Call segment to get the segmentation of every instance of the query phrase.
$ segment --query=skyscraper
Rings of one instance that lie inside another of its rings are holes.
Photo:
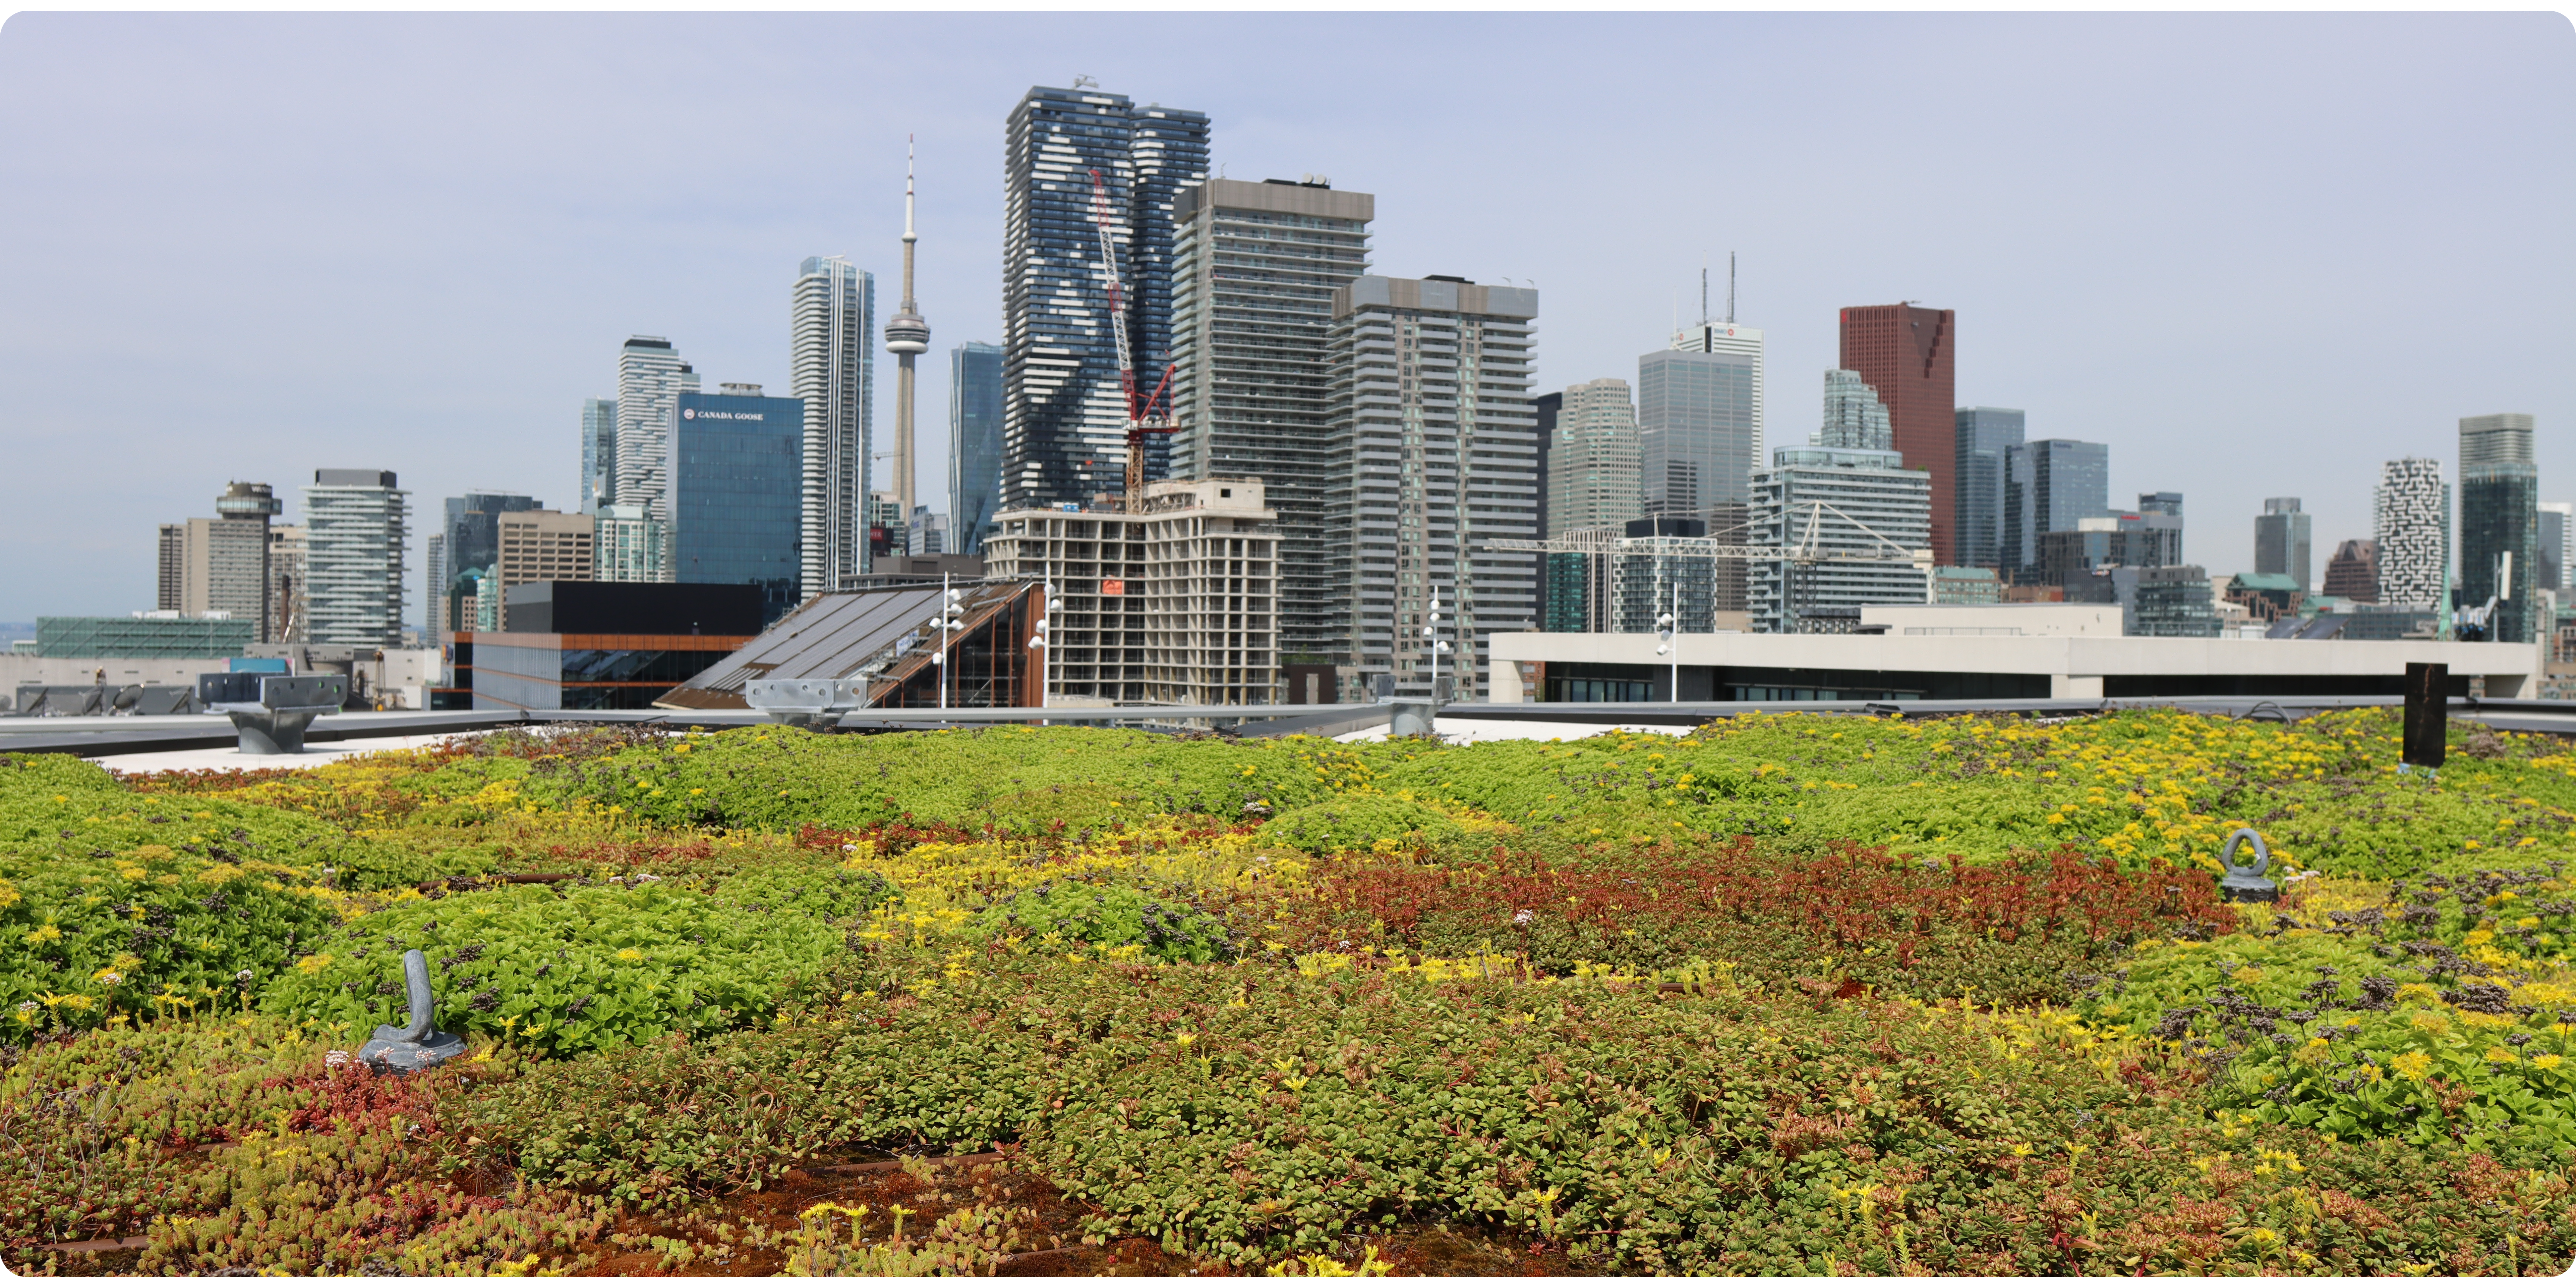
[[[2080,520],[2108,515],[2108,446],[2075,440],[2050,439],[2007,446],[2005,461],[2005,521],[2003,527],[2007,569],[2036,575],[2040,560],[2040,537],[2049,532],[2076,530]]]
[[[186,526],[184,522],[157,525],[157,548],[156,611],[178,612],[184,592],[186,537]]]
[[[1148,393],[1176,361],[1174,332],[1179,304],[1176,276],[1180,255],[1181,194],[1208,180],[1209,118],[1205,113],[1164,107],[1156,103],[1130,110],[1127,263],[1126,267],[1128,327],[1137,374]],[[1145,438],[1147,482],[1172,477],[1173,435],[1150,435]],[[1329,188],[1318,175],[1312,181]]]
[[[398,489],[393,471],[320,469],[305,494],[309,627],[305,636],[314,643],[399,648],[403,626],[403,581],[409,494]]]
[[[2310,516],[2302,511],[2300,498],[2292,497],[2266,498],[2262,515],[2256,517],[2255,570],[2258,574],[2284,575],[2291,578],[2303,594],[2311,588],[2312,549]]]
[[[979,342],[969,342],[953,349],[949,413],[949,514],[959,553],[979,554],[999,506],[999,484],[1003,439],[1001,347]]]
[[[1832,561],[1803,567],[1784,560],[1752,563],[1748,606],[1757,628],[1767,633],[1801,633],[1818,609],[1848,609],[1871,603],[1922,603],[1931,601],[1930,570],[1905,561],[1902,553],[1927,548],[1931,524],[1930,477],[1889,447],[1888,417],[1875,396],[1848,370],[1826,372],[1823,420],[1808,446],[1775,448],[1771,467],[1754,475],[1750,544],[1803,546],[1812,530],[1818,545],[1836,553],[1896,558],[1893,562]]]
[[[667,436],[678,393],[698,389],[698,376],[664,337],[635,335],[624,344],[620,351],[613,494],[617,503],[640,506],[667,530],[669,515],[666,494]],[[667,557],[645,552],[652,580],[668,580]],[[451,540],[450,561],[459,574],[477,567]]]
[[[2178,492],[2139,493],[2137,514],[2120,516],[2121,530],[2152,534],[2147,539],[2133,544],[2144,560],[2140,567],[2172,567],[2184,565],[2184,497]]]
[[[2428,458],[2407,458],[2386,462],[2374,494],[2374,538],[2380,604],[2392,606],[2431,609],[2439,607],[2446,584],[2450,553],[2451,498],[2448,486],[2441,479],[2439,461]]]
[[[1704,323],[1678,332],[1669,350],[1640,357],[1637,397],[1644,512],[1714,522],[1719,507],[1741,505],[1749,495],[1749,477],[1762,465],[1764,445],[1763,404],[1764,393],[1763,332],[1731,322]]]
[[[1890,415],[1875,393],[1855,372],[1837,369],[1825,372],[1824,411],[1822,423],[1812,438],[1812,446],[1872,451],[1893,451]]]
[[[2563,502],[2540,502],[2537,507],[2539,539],[2535,560],[2535,584],[2545,589],[2561,590],[2561,603],[2567,602],[2565,592],[2571,588],[2571,564],[2576,564],[2576,521],[2576,503]]]
[[[1004,383],[1005,453],[1002,488],[1004,508],[1088,501],[1124,489],[1126,408],[1108,310],[1108,283],[1123,281],[1136,377],[1149,389],[1160,380],[1170,343],[1172,226],[1179,190],[1205,177],[1206,115],[1161,107],[1136,108],[1124,95],[1034,86],[1015,107],[1007,123],[1004,268]],[[1105,193],[1113,251],[1127,263],[1103,265],[1092,187],[1095,172]]]
[[[1345,666],[1393,674],[1398,694],[1429,696],[1435,642],[1453,645],[1438,667],[1461,695],[1483,692],[1486,644],[1493,632],[1535,630],[1536,555],[1477,549],[1490,538],[1536,538],[1537,437],[1528,392],[1537,293],[1534,288],[1481,286],[1453,276],[1406,279],[1368,275],[1335,290],[1329,439],[1323,447],[1334,472],[1325,507],[1338,576],[1332,603],[1347,623],[1336,650]],[[1440,621],[1428,619],[1436,595]]]
[[[2324,595],[2364,603],[2378,603],[2375,542],[2367,539],[2348,539],[2341,542],[2327,562],[2321,589]]]
[[[760,386],[727,384],[716,394],[682,393],[671,447],[673,580],[678,582],[752,584],[763,590],[763,625],[776,621],[799,603],[803,545],[800,539],[805,477],[800,461],[809,418],[798,399],[765,397]]]
[[[1980,406],[1955,409],[1954,538],[1959,566],[2001,569],[2016,567],[2017,557],[2009,553],[2016,539],[2005,527],[2005,467],[2008,450],[2024,442],[2026,416],[2023,410]]]
[[[2537,622],[2533,590],[2539,541],[2538,484],[2533,448],[2534,418],[2527,414],[2508,413],[2462,418],[2459,422],[2461,471],[2459,581],[2462,605],[2474,608],[2496,598],[2490,639],[2500,642],[2531,642]]]
[[[615,500],[617,427],[617,399],[584,399],[582,417],[581,448],[580,508],[583,513],[595,513],[598,506]]]
[[[161,525],[159,583],[156,608],[195,617],[218,614],[253,623],[253,640],[268,639],[270,519],[283,508],[268,484],[232,482],[216,502],[217,518],[192,518],[182,523]]]
[[[441,581],[444,592],[428,623],[431,630],[472,630],[475,626],[456,617],[463,592],[455,587],[460,578],[491,571],[499,559],[499,516],[544,508],[538,499],[518,493],[475,491],[443,500],[442,526]]]
[[[887,349],[898,356],[894,490],[906,515],[914,512],[917,480],[917,465],[914,442],[916,358],[927,350],[930,331],[926,320],[919,315],[914,295],[915,267],[914,189],[910,152],[908,143],[902,290],[900,309],[886,324]],[[906,550],[919,554],[907,542]]]
[[[1546,470],[1551,491],[1547,506],[1547,537],[1559,537],[1572,528],[1623,526],[1642,515],[1639,433],[1627,381],[1604,377],[1566,388],[1553,434],[1546,447]]]
[[[1908,303],[1883,306],[1853,307],[1840,310],[1840,367],[1857,372],[1876,393],[1889,412],[1895,446],[1908,467],[1928,470],[1932,492],[1931,546],[1940,565],[1957,564],[1953,526],[1956,512],[1954,472],[1957,463],[1955,409],[1955,311],[1924,309]]]
[[[803,403],[800,590],[807,597],[838,589],[870,567],[864,513],[872,439],[874,305],[872,276],[841,257],[810,257],[802,261],[791,294],[791,395]]]
[[[1281,534],[1279,637],[1282,653],[1294,659],[1328,660],[1348,623],[1328,610],[1337,570],[1328,560],[1324,512],[1328,470],[1317,446],[1327,434],[1328,357],[1334,290],[1366,271],[1373,195],[1332,189],[1313,177],[1299,182],[1210,180],[1180,192],[1176,205],[1178,244],[1172,267],[1170,337],[1176,431],[1170,438],[1170,468],[1179,478],[1258,477]],[[1139,371],[1139,379],[1161,379],[1157,367]]]

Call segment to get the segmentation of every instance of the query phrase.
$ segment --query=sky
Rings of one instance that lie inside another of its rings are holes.
[[[1537,285],[1539,390],[1621,375],[1696,313],[1700,269],[1739,257],[1739,321],[1768,331],[1768,441],[1801,444],[1818,420],[1840,307],[1911,300],[1957,311],[1959,402],[2026,409],[2030,435],[2109,443],[2113,502],[2158,489],[2186,494],[2187,558],[2220,575],[2248,569],[2263,498],[2298,495],[2313,515],[2317,576],[2337,540],[2369,536],[2370,489],[2385,459],[2432,455],[2456,483],[2458,418],[2503,410],[2536,414],[2543,498],[2576,497],[2576,369],[2564,346],[2576,272],[2576,29],[2559,14],[1304,14],[17,14],[0,27],[0,439],[13,485],[0,518],[0,622],[152,607],[156,524],[207,514],[229,479],[277,484],[293,522],[315,467],[393,469],[414,496],[410,615],[420,616],[422,541],[446,495],[500,488],[576,506],[581,400],[613,393],[616,349],[633,332],[668,336],[706,379],[787,386],[788,288],[803,256],[844,253],[877,274],[881,310],[898,295],[905,136],[919,139],[919,300],[934,334],[922,366],[920,495],[944,509],[948,349],[1000,337],[1004,120],[1025,89],[1091,75],[1106,91],[1212,114],[1213,164],[1237,180],[1317,174],[1377,197],[1373,270]],[[879,356],[877,450],[891,445],[892,359]]]

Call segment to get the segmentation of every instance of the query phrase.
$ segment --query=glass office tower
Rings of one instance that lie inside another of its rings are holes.
[[[2538,623],[2533,596],[2539,541],[2538,482],[2533,446],[2535,420],[2531,415],[2509,413],[2462,418],[2459,422],[2461,466],[2459,596],[2461,607],[2475,608],[2496,600],[2489,640],[2528,644]]]
[[[952,350],[950,409],[949,516],[958,553],[981,554],[986,535],[999,508],[999,484],[1003,442],[1002,348],[992,344],[971,341]]]
[[[801,399],[725,394],[678,394],[674,425],[667,435],[673,581],[688,583],[749,583],[762,588],[764,627],[801,602],[805,405]]]
[[[1954,474],[1954,535],[1958,566],[2000,569],[2015,566],[2005,553],[2010,547],[2005,528],[2006,452],[2024,442],[2026,417],[2024,410],[1981,406],[1955,409],[1956,459]]]
[[[1707,519],[1715,505],[1748,500],[1751,475],[1760,464],[1761,436],[1758,418],[1759,358],[1740,351],[1665,350],[1640,356],[1636,408],[1645,514]]]
[[[2108,516],[2108,445],[2052,438],[2007,447],[2005,463],[2005,566],[2035,577],[2040,563],[2040,537],[2049,532],[2076,530],[2079,519]]]

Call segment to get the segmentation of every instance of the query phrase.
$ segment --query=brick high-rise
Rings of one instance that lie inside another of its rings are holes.
[[[1894,446],[1907,468],[1928,470],[1931,483],[1931,544],[1941,565],[1957,563],[1955,512],[1956,433],[1954,392],[1955,312],[1898,304],[1844,308],[1840,312],[1840,367],[1859,373],[1886,408],[1892,425]]]

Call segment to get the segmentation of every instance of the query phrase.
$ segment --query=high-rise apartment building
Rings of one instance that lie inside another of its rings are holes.
[[[2048,439],[2008,446],[2005,455],[2005,517],[2003,527],[2009,569],[2037,574],[2040,539],[2047,532],[2076,530],[2080,520],[2108,515],[2108,446],[2066,439]]]
[[[1563,391],[1553,436],[1547,443],[1545,464],[1550,494],[1547,501],[1547,537],[1559,537],[1569,528],[1623,526],[1642,515],[1639,431],[1627,381],[1604,377],[1572,386]]]
[[[726,384],[718,394],[683,393],[678,400],[677,424],[670,438],[671,459],[673,580],[686,583],[753,584],[762,590],[764,628],[802,603],[800,580],[804,547],[800,539],[806,476],[801,454],[811,419],[800,399],[766,397],[759,385]]]
[[[1909,467],[1928,471],[1933,499],[1931,544],[1941,565],[1957,565],[1953,527],[1956,510],[1955,311],[1926,309],[1910,304],[1852,307],[1840,311],[1840,368],[1857,372],[1878,395],[1890,415],[1895,447]]]
[[[670,549],[666,525],[643,505],[610,503],[600,506],[593,523],[594,580],[605,582],[667,581]],[[460,577],[476,570],[460,567]]]
[[[156,609],[195,618],[214,615],[253,623],[253,639],[265,639],[270,615],[269,552],[270,520],[283,509],[268,484],[233,482],[216,501],[217,518],[192,518],[181,523],[161,525]]]
[[[1930,471],[1911,466],[1891,445],[1890,421],[1869,388],[1857,387],[1848,369],[1826,372],[1823,419],[1810,447],[1774,449],[1772,467],[1755,474],[1750,505],[1751,545],[1806,546],[1811,532],[1817,546],[1828,552],[1868,557],[1872,562],[1829,560],[1806,565],[1774,560],[1752,562],[1747,606],[1757,629],[1770,634],[1807,632],[1819,610],[1850,610],[1871,603],[1930,603],[1932,562],[1911,563],[1906,556],[1929,548],[1932,512]]]
[[[2541,588],[2559,590],[2562,605],[2568,601],[2565,592],[2571,589],[2570,565],[2576,565],[2576,502],[2540,502],[2537,507],[2539,539],[2535,559],[2535,584]]]
[[[184,591],[186,547],[186,527],[184,523],[157,525],[157,566],[155,611],[178,612]]]
[[[1060,605],[1047,612],[1045,689],[1055,700],[1237,706],[1275,700],[1275,616],[1277,536],[1259,479],[1219,478],[1148,483],[1142,506],[1130,511],[1013,510],[1000,513],[985,552],[989,574],[1050,584]]]
[[[791,294],[791,397],[802,401],[805,424],[801,449],[800,592],[807,597],[838,589],[870,568],[865,509],[871,457],[875,318],[872,275],[837,257],[810,257],[802,261]]]
[[[2533,446],[2535,420],[2528,414],[2507,413],[2463,418],[2459,421],[2461,471],[2459,581],[2462,605],[2475,607],[2496,599],[2489,639],[2500,642],[2530,643],[2538,626],[2533,591],[2539,542],[2538,481]]]
[[[2450,552],[2451,496],[2436,459],[2411,457],[2385,463],[2374,493],[2374,542],[2380,604],[2396,607],[2437,609],[2447,587]]]
[[[1640,356],[1637,390],[1637,416],[1645,513],[1709,521],[1717,507],[1747,501],[1751,474],[1761,466],[1763,446],[1763,335],[1758,329],[1719,322],[1679,332],[1670,349]]]
[[[1002,493],[1005,507],[1086,502],[1124,489],[1126,403],[1107,309],[1112,275],[1121,282],[1136,376],[1150,390],[1168,364],[1178,193],[1204,179],[1208,124],[1205,114],[1156,106],[1138,108],[1126,97],[1093,89],[1033,87],[1014,108],[1006,126],[1003,362],[1005,439]],[[1096,172],[1106,199],[1113,251],[1124,263],[1104,266],[1092,188]]]
[[[1348,623],[1335,651],[1355,680],[1361,671],[1392,674],[1399,695],[1431,696],[1435,642],[1448,642],[1455,652],[1439,658],[1438,671],[1459,695],[1485,692],[1484,660],[1491,633],[1535,630],[1537,555],[1479,549],[1492,538],[1536,539],[1538,440],[1528,392],[1538,298],[1535,288],[1482,286],[1453,276],[1407,279],[1368,275],[1335,290],[1330,429],[1324,451],[1334,473],[1325,513],[1339,579],[1332,606]]]
[[[440,643],[439,633],[456,629],[452,616],[452,574],[447,554],[447,537],[444,531],[433,531],[425,536],[424,580],[425,595],[423,620],[430,634],[428,642],[434,646]]]
[[[2025,442],[2026,415],[2023,410],[1980,406],[1955,409],[1954,538],[1959,566],[2007,570],[2019,564],[2012,550],[2018,536],[2007,531],[2005,510],[2006,462],[2009,450]]]
[[[2311,588],[2312,549],[2310,516],[2302,511],[2300,499],[2295,497],[2266,498],[2263,512],[2256,520],[2255,569],[2256,573],[2284,575],[2291,578],[2303,594]]]
[[[582,513],[595,513],[599,505],[615,501],[616,461],[618,418],[616,399],[588,398],[582,404],[580,506]]]
[[[1282,584],[1279,632],[1284,655],[1328,659],[1347,622],[1326,612],[1336,571],[1328,561],[1324,508],[1329,475],[1318,447],[1327,433],[1328,350],[1334,291],[1366,271],[1373,195],[1332,189],[1312,177],[1299,182],[1212,179],[1181,191],[1176,202],[1177,252],[1172,261],[1170,337],[1176,431],[1171,437],[1169,469],[1179,478],[1223,476],[1260,478],[1280,531]]]
[[[401,646],[410,493],[398,489],[393,471],[320,469],[305,492],[308,629],[304,636],[314,643],[393,648]]]
[[[532,509],[504,513],[497,516],[497,552],[489,580],[500,630],[511,630],[506,591],[511,587],[538,582],[595,580],[595,515]]]
[[[949,410],[949,513],[959,553],[979,554],[999,507],[999,486],[1002,455],[1002,350],[996,345],[970,341],[953,349]]]
[[[625,342],[620,351],[616,413],[618,427],[614,460],[615,498],[618,503],[643,507],[666,530],[669,520],[667,489],[667,436],[678,394],[697,390],[700,379],[691,366],[678,355],[666,337],[636,335]],[[648,554],[649,580],[668,580],[668,553]],[[451,556],[460,572],[476,566],[451,545]]]
[[[867,545],[872,559],[912,553],[907,546],[910,529],[908,518],[903,512],[900,499],[894,492],[880,490],[869,494],[865,513]]]
[[[2322,588],[2323,595],[2361,603],[2378,603],[2375,542],[2365,539],[2349,539],[2340,542],[2326,564]]]

